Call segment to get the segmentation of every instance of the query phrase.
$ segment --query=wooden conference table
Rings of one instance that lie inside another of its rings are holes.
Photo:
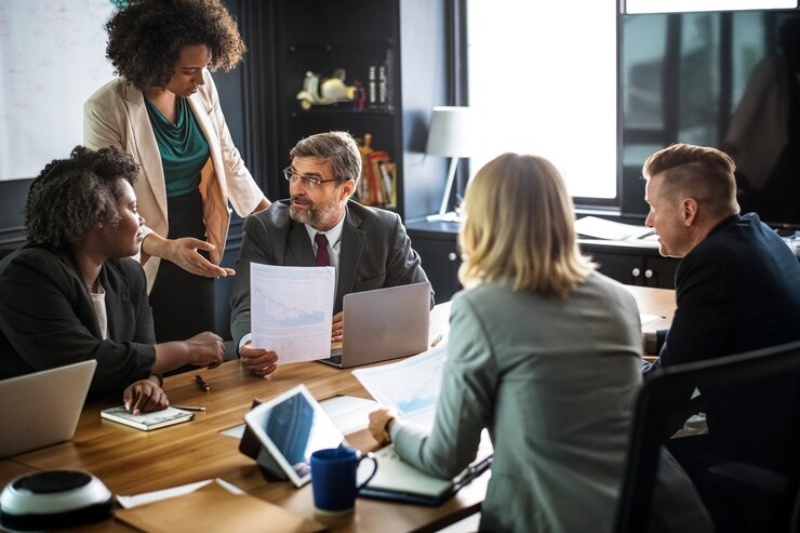
[[[371,397],[349,370],[340,370],[314,362],[287,364],[266,379],[253,376],[237,361],[228,361],[217,369],[200,371],[211,391],[202,391],[194,381],[196,371],[169,377],[164,382],[172,404],[204,405],[208,410],[196,414],[195,421],[149,432],[145,432],[101,419],[99,410],[120,403],[112,400],[87,404],[81,416],[75,437],[70,441],[0,461],[0,487],[16,476],[32,471],[55,469],[79,469],[94,473],[114,494],[133,495],[214,478],[224,479],[250,494],[279,505],[297,514],[323,523],[338,532],[413,531],[435,531],[478,511],[486,491],[489,474],[483,475],[438,508],[359,499],[354,514],[343,518],[329,519],[314,516],[311,484],[296,490],[290,482],[268,482],[262,476],[255,462],[238,451],[239,440],[219,432],[240,425],[254,398],[267,399],[302,383],[319,400],[342,394],[367,398]],[[674,291],[630,286],[642,313],[665,317],[660,320],[646,323],[642,329],[651,330],[667,326],[674,310]],[[446,332],[450,304],[440,304],[432,311],[430,338]],[[110,519],[100,523],[82,527],[80,531],[131,531],[124,523]],[[365,429],[347,437],[351,444],[363,450],[373,450],[377,445]]]

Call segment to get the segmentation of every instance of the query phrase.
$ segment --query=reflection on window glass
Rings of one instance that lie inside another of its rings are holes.
[[[705,13],[693,13],[680,16],[681,41],[680,45],[679,74],[680,78],[678,108],[678,138],[687,143],[699,145],[715,145],[718,141],[718,123],[716,119],[719,113],[720,97],[720,57],[719,16]]]
[[[622,106],[622,152],[623,176],[637,176],[643,162],[653,151],[677,142],[717,147],[728,153],[737,165],[738,200],[743,212],[755,211],[765,220],[776,225],[800,226],[800,179],[800,147],[800,61],[800,13],[796,10],[779,11],[766,10],[746,12],[719,12],[623,15],[620,60],[620,91]]]
[[[666,25],[667,19],[665,15],[655,15],[648,17],[629,17],[624,20],[624,37],[622,45],[623,67],[621,71],[623,93],[624,127],[630,129],[653,129],[660,130],[664,128],[662,91],[664,62],[667,42],[666,35]]]
[[[733,63],[732,90],[733,103],[741,101],[751,72],[758,62],[767,54],[765,32],[761,13],[755,12],[734,13],[733,20],[733,28],[732,59]]]

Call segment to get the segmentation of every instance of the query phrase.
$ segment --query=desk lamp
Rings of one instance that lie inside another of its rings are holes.
[[[473,137],[472,114],[469,107],[438,106],[433,108],[426,150],[426,154],[451,158],[445,189],[438,213],[427,217],[428,220],[458,220],[458,216],[454,213],[448,213],[448,206],[459,158],[472,156],[473,147]]]

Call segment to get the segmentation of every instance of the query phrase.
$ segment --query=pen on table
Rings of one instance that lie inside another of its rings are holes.
[[[443,338],[443,333],[441,333],[437,335],[431,343],[430,347],[435,347]]]
[[[195,379],[198,386],[203,390],[207,392],[210,391],[210,388],[203,379],[201,375],[197,374]]]
[[[206,408],[203,406],[197,406],[177,405],[170,405],[171,407],[182,410],[189,411],[206,411]]]

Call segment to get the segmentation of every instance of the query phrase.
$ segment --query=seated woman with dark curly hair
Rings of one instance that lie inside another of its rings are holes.
[[[90,390],[91,394],[123,392],[123,400],[127,408],[135,413],[163,409],[170,403],[160,385],[160,374],[186,364],[214,367],[221,363],[224,352],[221,337],[206,331],[187,340],[155,344],[152,313],[147,298],[145,276],[141,265],[130,257],[138,252],[143,236],[144,219],[139,215],[133,187],[139,168],[132,158],[116,148],[110,147],[96,151],[80,146],[73,150],[69,159],[51,161],[31,184],[25,207],[25,220],[27,243],[0,262],[0,379],[7,378],[92,359],[98,362]]]

